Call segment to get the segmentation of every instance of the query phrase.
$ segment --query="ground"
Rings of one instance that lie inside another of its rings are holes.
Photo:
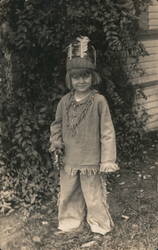
[[[57,218],[55,210],[51,201],[43,205],[39,210],[32,213],[31,217],[24,216],[21,212],[17,211],[5,217],[3,216],[0,217],[0,250],[81,250],[87,249],[96,250],[158,250],[158,153],[158,140],[153,138],[153,142],[148,145],[144,151],[144,160],[138,164],[139,165],[132,169],[123,168],[109,179],[108,186],[108,200],[111,214],[115,223],[115,227],[113,231],[100,239],[94,242],[88,227],[81,233],[61,236],[55,236],[54,232],[57,226]]]

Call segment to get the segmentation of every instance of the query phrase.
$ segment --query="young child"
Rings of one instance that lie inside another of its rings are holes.
[[[71,92],[62,97],[57,107],[55,121],[51,124],[50,149],[51,152],[57,151],[59,152],[64,151],[64,165],[60,172],[60,192],[58,218],[59,224],[58,228],[61,233],[76,231],[80,228],[86,218],[92,232],[103,235],[112,230],[114,224],[109,213],[107,202],[104,195],[100,173],[103,172],[113,172],[119,169],[116,163],[116,154],[115,133],[107,102],[104,96],[100,94],[92,87],[100,83],[100,78],[96,71],[96,55],[95,48],[92,46],[88,37],[79,37],[72,43],[68,47],[66,83]]]

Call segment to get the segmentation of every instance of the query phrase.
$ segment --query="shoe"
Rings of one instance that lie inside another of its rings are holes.
[[[64,235],[70,232],[61,231],[63,230],[58,229],[58,230],[54,232],[54,235],[58,236],[59,235]]]
[[[54,235],[58,236],[59,235],[75,235],[81,233],[82,233],[83,229],[83,227],[77,227],[79,228],[75,228],[69,231],[65,231],[58,229],[55,233],[54,231]]]

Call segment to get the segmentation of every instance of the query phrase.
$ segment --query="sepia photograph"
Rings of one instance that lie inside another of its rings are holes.
[[[158,0],[0,0],[0,250],[158,250]]]

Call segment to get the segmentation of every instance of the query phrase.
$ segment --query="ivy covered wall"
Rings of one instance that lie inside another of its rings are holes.
[[[122,0],[88,0],[84,1],[62,0],[57,1],[53,0],[7,0],[0,3],[1,36],[0,40],[3,63],[2,68],[3,76],[0,83],[1,98],[0,103],[1,114],[0,155],[0,189],[2,193],[0,201],[0,209],[4,212],[8,211],[10,207],[15,206],[22,202],[30,207],[55,193],[57,186],[57,174],[53,168],[53,163],[48,152],[49,144],[49,126],[54,117],[56,106],[61,96],[68,91],[65,86],[65,48],[73,38],[79,35],[88,35],[97,49],[97,66],[102,78],[102,82],[99,91],[107,97],[111,110],[117,136],[118,162],[128,167],[136,163],[141,153],[143,146],[142,140],[146,116],[143,112],[141,119],[137,118],[137,111],[133,109],[135,90],[130,81],[131,70],[127,70],[127,58],[131,57],[138,59],[140,55],[144,55],[144,49],[137,36],[139,31],[138,18],[141,11],[151,1],[135,0],[128,1]]]

